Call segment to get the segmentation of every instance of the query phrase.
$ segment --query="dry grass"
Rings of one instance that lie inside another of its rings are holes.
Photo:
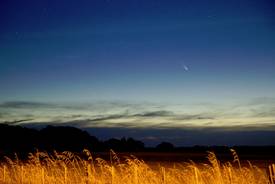
[[[238,156],[234,150],[231,150],[234,158],[233,162],[229,162],[222,164],[218,161],[214,153],[210,152],[208,155],[209,164],[196,164],[192,162],[181,164],[175,164],[171,166],[163,166],[159,162],[152,168],[143,161],[138,159],[133,156],[121,162],[117,155],[112,150],[110,153],[110,161],[108,162],[100,158],[94,159],[88,150],[84,150],[85,160],[70,152],[56,153],[52,155],[42,152],[38,152],[30,155],[28,160],[24,162],[17,159],[12,159],[5,157],[6,161],[0,164],[0,184],[16,184],[20,183],[33,184],[79,184],[257,184],[265,184],[269,183],[274,184],[275,174],[275,165],[273,164],[264,170],[250,164],[250,167],[242,167]]]

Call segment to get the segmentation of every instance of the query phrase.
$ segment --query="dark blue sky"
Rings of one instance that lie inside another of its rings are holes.
[[[166,100],[178,102],[190,98],[194,98],[204,101],[213,100],[213,98],[234,98],[272,96],[275,89],[275,70],[274,3],[270,1],[167,1],[111,1],[94,0],[90,1],[41,1],[1,1],[0,59],[1,80],[1,101],[12,100],[60,100],[67,101],[72,99],[79,100],[92,100],[96,99],[111,100],[131,100],[160,101]],[[185,64],[190,71],[184,71]]]
[[[66,0],[50,1],[43,0],[27,1],[5,0],[0,2],[0,103],[14,102],[75,103],[92,103],[96,101],[112,102],[116,101],[139,104],[146,103],[159,103],[169,106],[168,110],[182,113],[182,109],[168,104],[178,104],[188,106],[188,113],[202,113],[201,109],[192,107],[196,104],[219,104],[213,107],[223,110],[235,105],[239,106],[260,99],[275,99],[275,3],[271,0],[234,0],[230,1],[212,0],[193,1],[189,0],[176,1],[138,0],[92,0],[70,1]],[[275,103],[264,108],[269,112],[273,110]],[[230,118],[237,119],[242,116],[233,113]],[[230,126],[229,119],[223,122]],[[8,120],[15,120],[10,117],[4,116]],[[272,119],[274,114],[267,113]],[[242,113],[247,115],[247,109]]]

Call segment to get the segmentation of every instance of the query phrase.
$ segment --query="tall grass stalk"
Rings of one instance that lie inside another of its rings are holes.
[[[241,184],[275,184],[275,164],[270,165],[267,169],[261,169],[250,163],[248,167],[241,166],[239,158],[236,152],[232,151],[234,159],[233,162],[222,163],[217,159],[215,153],[209,152],[208,156],[209,163],[183,163],[165,164],[161,162],[152,164],[147,164],[143,161],[132,156],[122,161],[118,157],[112,150],[111,153],[111,161],[106,161],[100,158],[94,160],[91,154],[88,150],[84,150],[85,157],[80,158],[79,156],[69,152],[55,153],[52,155],[42,152],[38,152],[30,155],[28,160],[23,162],[18,159],[11,159],[6,156],[6,161],[0,163],[0,183],[7,184],[52,184],[56,183],[73,184]],[[232,166],[237,162],[237,167]]]

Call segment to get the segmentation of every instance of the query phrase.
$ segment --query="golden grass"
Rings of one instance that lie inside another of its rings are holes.
[[[0,163],[0,184],[9,184],[59,184],[257,184],[265,184],[269,183],[274,184],[275,174],[275,165],[273,164],[264,170],[250,164],[248,167],[242,167],[238,156],[234,150],[231,150],[234,158],[233,162],[229,162],[222,164],[218,161],[214,153],[210,152],[208,155],[209,164],[196,164],[191,161],[189,163],[181,164],[162,165],[162,163],[156,163],[153,167],[138,159],[133,156],[121,162],[117,155],[112,150],[110,153],[110,161],[108,162],[100,158],[94,159],[88,150],[84,150],[85,160],[70,152],[55,153],[51,155],[44,152],[38,152],[34,154],[30,154],[28,160],[24,162],[19,160],[18,158],[12,159],[6,157],[4,162]]]

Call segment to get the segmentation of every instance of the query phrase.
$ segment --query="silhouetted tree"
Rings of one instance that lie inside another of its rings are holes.
[[[173,151],[174,149],[174,145],[171,143],[167,142],[163,142],[159,144],[156,146],[156,149],[159,151]]]
[[[74,127],[61,127],[47,126],[47,127],[43,129],[40,131],[41,143],[42,143],[40,148],[48,150],[56,150],[63,151],[67,150],[76,151],[81,151],[86,148],[90,148],[94,149],[99,147],[99,142],[97,138],[89,135],[87,132]]]
[[[127,141],[127,149],[130,151],[139,151],[144,150],[144,143],[140,141],[136,140],[135,140],[132,138],[128,138]]]
[[[110,140],[104,142],[105,145],[108,150],[113,149],[115,151],[121,151],[125,152],[134,151],[139,151],[144,150],[144,143],[140,141],[135,140],[132,138],[128,138],[127,140],[124,136],[123,138],[119,140],[120,139],[113,139],[115,138],[109,139]]]
[[[107,150],[108,152],[111,148],[112,149],[116,151],[121,151],[122,147],[121,141],[118,139],[113,138],[111,139],[110,139],[104,142],[105,147]]]
[[[20,126],[12,126],[4,124],[0,124],[0,153],[7,154],[20,153],[24,153],[33,152],[37,147],[39,143],[39,140],[37,139],[39,134],[37,130],[25,128]]]

